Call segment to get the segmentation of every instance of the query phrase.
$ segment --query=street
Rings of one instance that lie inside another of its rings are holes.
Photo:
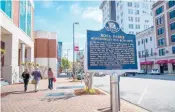
[[[175,81],[173,81],[175,78],[175,76],[152,76],[148,75],[149,76],[144,76],[138,75],[140,76],[132,77],[134,76],[126,77],[121,77],[120,84],[120,94],[121,98],[122,98],[133,103],[145,108],[153,112],[174,112],[175,110]],[[97,87],[104,90],[108,92],[110,91],[109,84],[109,76],[104,76],[106,77],[94,77],[93,79],[93,83],[94,87]],[[163,80],[164,77],[165,77],[166,80]],[[171,81],[170,79],[171,77]]]

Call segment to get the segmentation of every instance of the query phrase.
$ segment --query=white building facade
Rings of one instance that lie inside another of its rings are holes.
[[[154,2],[154,0],[152,1],[134,1],[136,2],[130,1],[116,1],[116,21],[120,26],[121,29],[125,32],[131,34],[135,34],[139,32],[149,28],[149,27],[153,26],[153,19],[152,10],[152,6]],[[100,7],[103,13],[103,27],[108,20],[109,20],[110,16],[110,2],[108,1],[103,1]]]
[[[154,54],[156,46],[155,43],[156,40],[154,34],[154,28],[152,27],[149,28],[141,32],[137,33],[136,37],[137,51],[139,58],[140,65],[140,69],[146,71],[147,68],[147,72],[151,72],[152,68],[153,70],[155,66],[156,55]]]
[[[1,63],[0,65],[1,69],[0,73],[1,78],[2,78],[7,81],[11,84],[19,82],[20,76],[23,71],[24,71],[24,67],[21,67],[21,63],[29,62],[33,62],[34,60],[34,47],[33,34],[34,24],[33,26],[34,20],[34,2],[31,0],[22,0],[18,1],[6,0],[8,1],[2,0],[4,1],[0,1],[1,5],[0,12],[0,30],[1,36],[0,40],[1,46],[0,44],[1,49],[5,50],[6,52],[4,56],[1,56]]]

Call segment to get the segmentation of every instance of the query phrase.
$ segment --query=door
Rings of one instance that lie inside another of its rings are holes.
[[[162,65],[160,65],[160,73],[164,73],[164,66]]]

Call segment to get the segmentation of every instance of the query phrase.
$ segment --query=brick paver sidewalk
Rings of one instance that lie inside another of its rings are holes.
[[[65,86],[69,86],[84,85],[80,83],[82,82],[76,82],[78,83],[73,82],[69,82],[70,80],[63,78],[59,78],[61,79],[57,79],[57,81],[54,85],[55,89],[51,90],[47,89],[48,85],[48,81],[46,80],[42,80],[39,85],[39,90],[36,94],[34,91],[34,85],[30,84],[29,85],[28,91],[27,93],[23,92],[23,84],[13,85],[12,85],[1,87],[1,91],[2,93],[7,92],[11,92],[10,94],[6,96],[1,99],[1,106],[2,112],[97,112],[97,110],[102,110],[105,112],[110,112],[108,111],[104,111],[105,110],[108,110],[110,105],[110,99],[109,95],[94,95],[74,96],[70,97],[66,96],[46,96],[49,94],[68,93],[72,93],[74,89],[65,89],[67,88],[60,89],[56,89],[56,87]],[[125,101],[121,100],[121,112],[147,112],[147,111],[143,109],[133,105]]]

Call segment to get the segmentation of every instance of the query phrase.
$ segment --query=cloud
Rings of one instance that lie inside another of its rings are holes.
[[[100,9],[96,7],[88,7],[87,9],[83,11],[82,17],[87,19],[91,19],[96,21],[100,23],[102,23],[102,13]]]
[[[41,5],[45,8],[49,8],[54,6],[54,5],[53,1],[51,1],[43,0],[42,3],[44,5]]]
[[[70,6],[70,12],[74,15],[76,15],[81,14],[81,13],[83,9],[84,8],[80,7],[81,6],[77,3],[76,3]]]

